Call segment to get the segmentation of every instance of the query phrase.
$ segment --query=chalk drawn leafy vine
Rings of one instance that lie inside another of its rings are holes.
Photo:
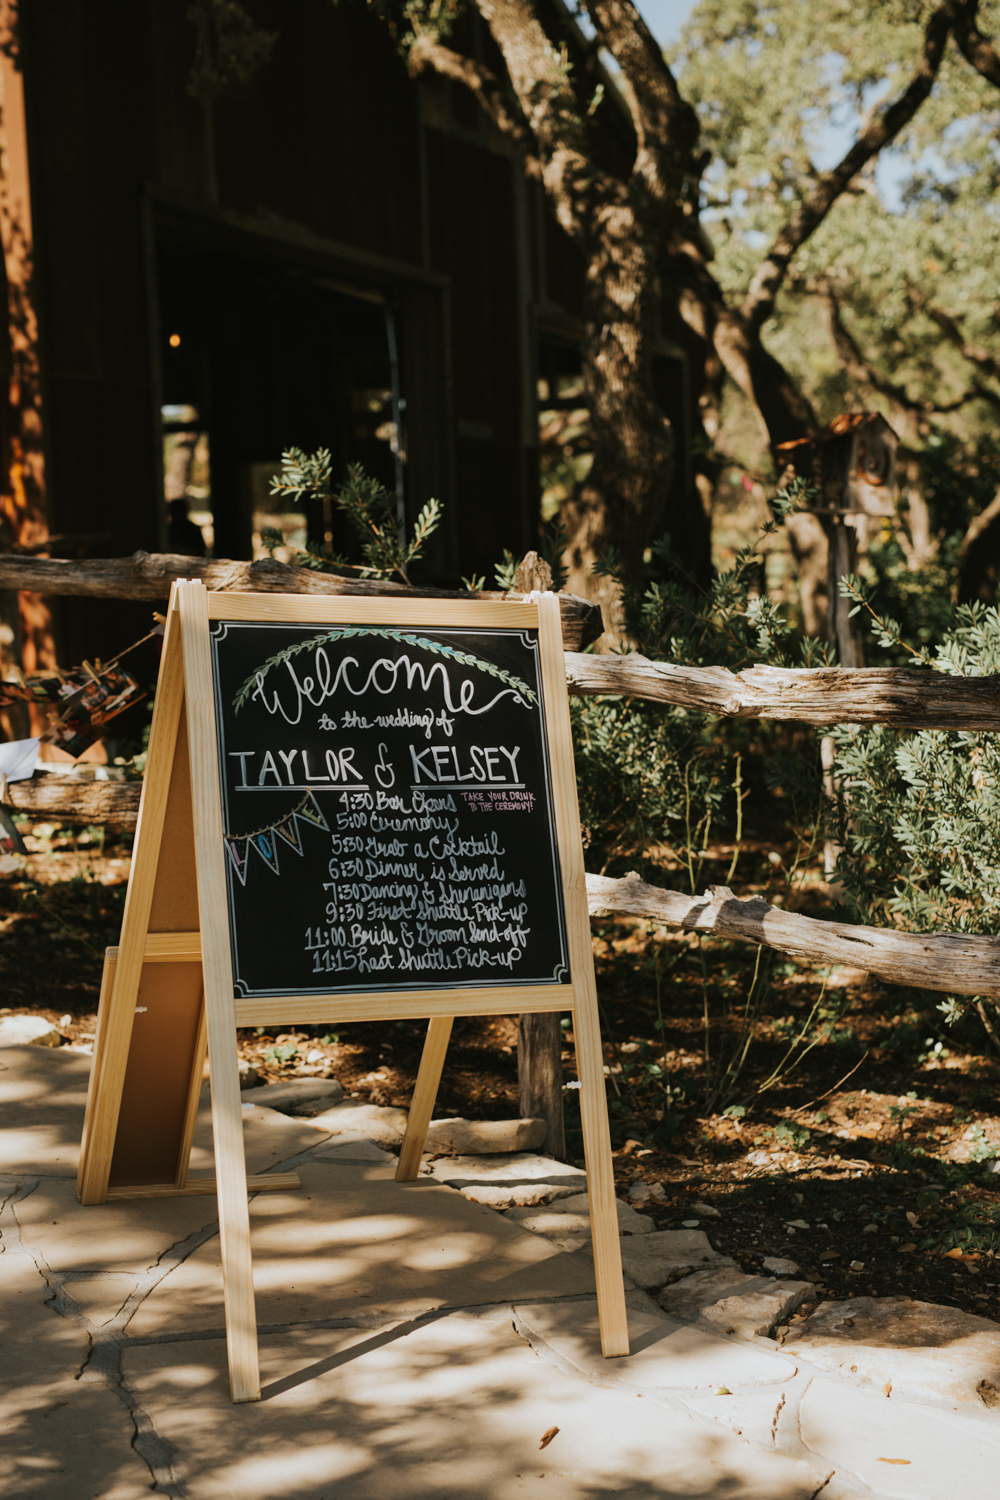
[[[502,681],[533,705],[538,703],[536,695],[526,682],[494,664],[473,654],[431,639],[388,628],[355,626],[345,626],[292,645],[271,657],[244,682],[233,702],[234,711],[238,713],[267,673],[274,667],[282,665],[301,652],[343,639],[364,636],[373,636],[411,645],[448,658],[459,664],[476,668]]]

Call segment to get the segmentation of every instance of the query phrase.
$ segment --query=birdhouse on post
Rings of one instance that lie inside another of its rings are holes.
[[[805,478],[818,491],[810,509],[821,520],[828,539],[828,639],[843,666],[863,666],[863,651],[860,633],[849,618],[852,603],[839,595],[839,579],[857,571],[858,561],[866,550],[870,517],[888,518],[894,514],[894,490],[897,435],[880,414],[871,412],[839,415],[820,433],[778,446],[776,452],[797,477]]]

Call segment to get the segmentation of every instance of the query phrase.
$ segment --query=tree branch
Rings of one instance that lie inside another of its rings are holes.
[[[964,562],[972,546],[1000,517],[1000,489],[998,489],[988,506],[970,522],[959,549],[960,562]]]
[[[751,326],[741,313],[728,308],[722,288],[710,270],[693,238],[688,236],[675,252],[683,268],[681,279],[688,284],[688,296],[680,298],[680,313],[687,325],[713,345],[726,372],[756,410],[771,447],[803,436],[819,427],[810,402],[784,368],[763,345],[759,328]]]
[[[907,125],[932,89],[958,6],[956,0],[947,0],[931,14],[926,28],[922,53],[911,82],[901,97],[883,113],[866,125],[849,151],[838,165],[820,176],[815,187],[778,233],[767,257],[757,269],[740,310],[743,317],[751,328],[759,329],[772,314],[777,294],[783,282],[792,257],[821,224],[840,195],[859,171]]]
[[[989,377],[1000,380],[1000,358],[967,339],[957,320],[941,308],[934,306],[919,287],[911,285],[908,290],[908,297],[913,306],[923,312],[941,329],[947,339],[969,363]],[[1000,394],[978,381],[974,381],[967,394],[959,404],[972,399],[982,399],[1000,413]]]
[[[990,41],[978,30],[977,19],[979,0],[967,0],[958,8],[953,27],[956,43],[967,60],[988,81],[1000,89],[1000,58]]]
[[[427,34],[418,33],[408,52],[407,63],[410,76],[415,78],[428,69],[441,76],[460,83],[472,93],[496,128],[516,145],[522,157],[526,174],[536,179],[541,178],[541,167],[532,135],[520,111],[512,110],[499,80],[487,67],[444,46]]]
[[[892,381],[877,371],[864,356],[856,340],[844,323],[838,297],[831,287],[825,285],[818,294],[825,308],[832,337],[845,372],[851,380],[864,384],[883,395],[901,411],[919,416],[947,414],[959,410],[973,400],[992,397],[976,382],[956,400],[945,404],[918,400],[911,397],[904,386]]]
[[[915,288],[911,288],[910,294],[915,303],[944,333],[949,342],[961,353],[963,357],[983,373],[995,379],[1000,379],[1000,359],[981,346],[975,344],[967,339],[956,319],[942,309],[933,305]]]
[[[556,49],[541,24],[530,0],[475,0],[502,55],[528,128],[536,141],[542,179],[563,229],[577,240],[586,233],[595,202],[621,200],[624,187],[594,165],[586,123],[573,87],[568,62]]]
[[[602,40],[618,64],[628,85],[628,100],[637,138],[637,153],[631,176],[653,203],[668,205],[678,194],[701,128],[695,110],[681,95],[662,52],[632,0],[587,0],[587,7]]]

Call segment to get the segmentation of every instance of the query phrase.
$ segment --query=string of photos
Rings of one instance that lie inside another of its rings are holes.
[[[103,737],[106,725],[126,709],[141,701],[146,696],[133,675],[119,665],[122,658],[155,635],[162,634],[163,624],[158,623],[155,629],[107,663],[85,661],[67,671],[58,667],[25,675],[16,665],[11,670],[13,676],[0,682],[0,710],[22,703],[57,712],[39,737],[42,744],[50,744],[76,759]]]
[[[224,842],[231,865],[241,884],[246,885],[249,850],[253,849],[275,874],[280,874],[278,838],[287,844],[301,857],[304,853],[299,824],[329,832],[329,826],[312,791],[307,791],[299,805],[272,823],[244,835],[224,834]]]

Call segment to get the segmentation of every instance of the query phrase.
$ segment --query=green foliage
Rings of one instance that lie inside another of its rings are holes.
[[[398,523],[397,498],[358,464],[350,465],[346,482],[335,489],[332,484],[330,450],[320,449],[310,455],[295,447],[283,451],[281,473],[272,480],[271,493],[287,498],[299,506],[312,499],[331,500],[343,511],[358,536],[366,563],[356,568],[362,577],[389,579],[395,574],[409,585],[408,569],[420,556],[425,542],[441,521],[441,504],[433,498],[419,512],[409,541]],[[336,571],[354,567],[346,559],[311,547],[298,555],[300,565],[323,571]],[[261,541],[271,552],[283,542],[279,532],[269,529],[262,532]]]
[[[774,1139],[779,1146],[795,1150],[801,1150],[809,1146],[812,1140],[812,1132],[807,1128],[782,1121],[774,1128]]]
[[[522,559],[515,557],[510,550],[505,548],[500,562],[495,566],[494,575],[497,587],[505,591],[514,590],[516,574]]]
[[[247,86],[270,59],[277,37],[277,32],[269,32],[260,27],[239,0],[194,0],[187,12],[197,31],[196,51],[189,82],[190,92],[199,98],[211,100],[227,88]]]
[[[958,533],[944,539],[935,557],[920,567],[911,567],[897,538],[892,535],[870,543],[866,559],[866,580],[859,586],[863,595],[865,612],[869,614],[877,642],[886,654],[880,664],[888,666],[914,665],[915,655],[908,643],[913,642],[919,653],[925,653],[942,640],[952,621],[952,598],[958,565]],[[862,600],[855,594],[859,606]]]
[[[913,1114],[919,1113],[919,1105],[914,1102],[910,1102],[906,1105],[889,1105],[889,1120],[903,1128],[907,1119]],[[905,1096],[908,1101],[916,1101],[917,1097],[916,1092],[911,1090]]]
[[[934,431],[928,436],[921,455],[922,492],[928,507],[932,534],[941,539],[960,539],[974,517],[986,509],[1000,486],[1000,455],[997,451],[994,414],[986,429],[971,442],[963,442],[954,432]]]
[[[808,840],[815,834],[821,773],[814,741],[802,753],[782,755],[771,727],[642,700],[609,697],[574,700],[572,705],[582,819],[589,833],[591,865],[618,873],[625,859],[643,866],[655,844],[683,864],[693,893],[701,877],[705,845],[722,819],[737,823],[744,796],[742,766],[747,756],[753,757],[758,781],[781,787],[786,807]],[[732,568],[716,576],[707,591],[696,593],[672,565],[669,539],[657,544],[652,551],[668,577],[639,589],[627,584],[614,554],[600,566],[620,584],[626,646],[655,660],[738,671],[761,661],[785,666],[801,659],[809,666],[825,662],[825,652],[816,641],[796,640],[779,605],[760,591],[762,572],[761,540],[773,534],[780,522],[769,521],[756,541],[739,551]],[[799,481],[774,499],[778,514],[788,514],[808,491]]]
[[[843,849],[837,871],[848,904],[864,922],[919,932],[949,931],[995,934],[1000,928],[1000,746],[995,736],[970,732],[902,731],[884,727],[842,726],[833,730],[836,752],[835,771],[842,785],[839,837]],[[976,677],[1000,672],[1000,610],[977,603],[950,607],[950,622],[934,652],[910,648],[912,656],[948,675]],[[874,635],[893,652],[899,648],[901,632],[898,622],[880,617],[872,621]],[[975,1002],[971,997],[951,997],[939,1007],[949,1022],[959,1019]],[[860,580],[845,580],[845,590],[860,600],[866,596]]]
[[[766,345],[808,395],[821,423],[846,410],[875,406],[893,422],[918,465],[915,486],[926,494],[935,536],[959,533],[990,498],[962,485],[961,467],[986,469],[979,456],[995,448],[997,385],[989,360],[997,358],[996,275],[1000,228],[996,213],[996,153],[1000,95],[949,42],[930,96],[888,150],[858,174],[796,256],[767,333]],[[933,0],[698,0],[670,57],[681,93],[697,108],[709,163],[703,177],[701,222],[715,249],[714,271],[729,297],[743,297],[769,245],[866,121],[899,97],[917,69]],[[725,436],[716,441],[727,456],[766,466],[752,417],[739,424],[732,412],[743,400],[729,387]],[[827,298],[832,293],[859,358],[846,362],[829,323]],[[977,23],[991,38],[1000,32],[1000,5],[982,0]],[[988,357],[977,365],[963,353],[963,340]],[[957,337],[944,335],[938,313],[951,320]]]
[[[264,1054],[264,1061],[272,1064],[283,1065],[287,1063],[297,1056],[299,1048],[297,1043],[289,1043],[279,1046],[275,1045],[267,1049]]]

